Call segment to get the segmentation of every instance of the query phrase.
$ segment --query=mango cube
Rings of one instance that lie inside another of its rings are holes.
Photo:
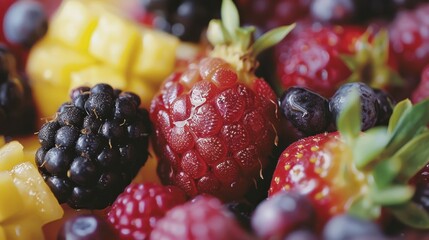
[[[6,233],[3,227],[1,225],[0,228],[0,240],[7,240],[6,235]]]
[[[80,1],[72,0],[68,0],[63,3],[59,9],[58,9],[50,23],[48,35],[58,40],[68,46],[74,49],[81,51],[87,52],[91,35],[97,23],[97,19],[92,12],[92,11],[85,6],[87,3]]]
[[[1,195],[0,200],[0,223],[17,214],[22,210],[23,205],[23,201],[19,192],[13,181],[12,177],[8,171],[0,171],[0,191]],[[0,233],[0,240],[1,238],[1,231]]]
[[[42,228],[42,224],[43,225],[37,217],[38,216],[22,216],[24,217],[14,219],[6,222],[2,224],[5,232],[6,238],[8,240],[41,240],[45,239]]]
[[[70,90],[80,86],[87,86],[91,87],[99,83],[106,83],[110,85],[115,88],[122,89],[126,88],[127,82],[124,75],[117,71],[107,66],[103,65],[96,65],[71,73],[71,79]]]
[[[104,62],[118,70],[124,72],[126,72],[133,52],[137,43],[138,36],[139,32],[137,27],[121,17],[104,10],[100,16],[98,23],[90,39],[89,50],[90,54],[99,60]]]
[[[6,144],[2,147],[0,149],[0,171],[11,170],[14,166],[24,162],[24,158],[23,147],[18,141],[13,141]]]
[[[140,44],[133,67],[133,73],[146,79],[150,79],[159,84],[166,77],[172,72],[175,66],[176,57],[175,53],[180,41],[177,38],[162,32],[152,31],[154,30],[143,29],[140,39]]]

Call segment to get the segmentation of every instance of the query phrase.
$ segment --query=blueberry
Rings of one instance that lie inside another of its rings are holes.
[[[316,93],[301,87],[291,87],[282,94],[280,101],[281,109],[286,118],[290,121],[295,128],[308,135],[312,135],[326,131],[327,127],[331,123],[331,119],[328,100]]]
[[[357,12],[356,5],[356,0],[314,0],[311,4],[310,10],[312,17],[320,21],[333,22],[343,23],[352,21],[356,16]]]
[[[358,218],[347,214],[344,214],[333,217],[325,226],[323,230],[323,239],[330,240],[339,240],[362,239],[385,239],[378,225],[371,221]]]
[[[67,219],[60,229],[58,235],[57,240],[113,240],[118,238],[115,232],[105,219],[99,216],[92,214],[81,214]]]
[[[307,229],[301,229],[294,231],[288,235],[287,236],[284,240],[317,240],[318,238],[315,233],[314,233]]]
[[[394,106],[395,106],[396,102],[388,93],[382,90],[378,89],[374,89],[374,91],[376,95],[378,108],[378,112],[377,121],[376,125],[388,125],[388,123],[392,114]]]
[[[21,45],[28,48],[30,47],[42,37],[47,33],[48,23],[47,15],[43,8],[42,4],[36,1],[28,0],[20,0],[11,5],[4,17],[3,27],[5,36],[9,42]]]
[[[361,125],[361,130],[363,131],[367,130],[375,125],[377,121],[378,115],[377,97],[372,88],[364,83],[360,82],[356,82],[352,83],[347,83],[342,85],[335,93],[331,98],[329,102],[329,108],[332,114],[333,118],[337,120],[339,115],[343,109],[348,97],[353,90],[357,90],[360,96],[361,104],[361,114],[362,118]]]
[[[260,203],[253,214],[251,221],[252,227],[257,236],[261,237],[263,239],[281,239],[295,230],[299,228],[307,227],[311,227],[314,225],[315,213],[312,204],[305,196],[290,192],[283,191],[276,194]]]

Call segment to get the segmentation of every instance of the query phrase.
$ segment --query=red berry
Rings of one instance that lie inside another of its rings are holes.
[[[109,211],[107,217],[108,221],[112,224],[119,233],[121,239],[149,239],[152,230],[155,226],[159,219],[163,217],[167,211],[176,206],[184,203],[187,199],[184,193],[178,188],[174,186],[163,186],[151,183],[146,183],[142,184],[130,184],[123,193],[119,195]]]
[[[411,99],[413,103],[417,103],[425,99],[429,98],[429,65],[427,65],[423,70],[421,76],[421,78],[419,84],[412,94]]]
[[[155,240],[159,239],[168,240],[197,240],[201,239],[208,240],[240,240],[251,239],[249,235],[242,229],[232,214],[225,209],[221,202],[217,199],[207,195],[207,196],[200,195],[191,201],[182,205],[176,207],[167,212],[164,218],[159,221],[152,232],[151,239]]]

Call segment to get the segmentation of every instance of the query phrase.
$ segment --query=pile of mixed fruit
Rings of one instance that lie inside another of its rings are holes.
[[[0,0],[0,240],[57,239],[72,240],[123,239],[288,240],[429,239],[429,0],[162,0]]]

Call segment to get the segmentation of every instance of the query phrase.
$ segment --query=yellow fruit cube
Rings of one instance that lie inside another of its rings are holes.
[[[0,223],[17,214],[22,210],[23,205],[23,201],[19,192],[13,181],[12,177],[8,171],[1,171],[0,174],[0,212]],[[1,238],[1,231],[0,233],[0,240]]]
[[[123,89],[127,86],[126,80],[124,74],[109,67],[105,65],[96,65],[71,73],[71,84],[69,89],[71,90],[77,87],[82,86],[87,86],[91,87],[99,83],[106,83],[110,85],[114,88]]]
[[[34,47],[33,47],[30,53],[27,64],[27,72],[31,77],[33,82],[40,81],[48,82],[54,85],[62,86],[68,89],[70,82],[70,73],[88,66],[95,63],[95,60],[89,56],[79,53],[73,49],[67,48],[49,39],[45,39]]]
[[[141,100],[141,107],[143,107],[147,109],[149,109],[151,101],[158,89],[153,83],[139,78],[132,78],[129,82],[128,87],[124,90],[133,92],[139,96]]]
[[[87,52],[91,35],[97,23],[97,18],[90,9],[86,6],[87,3],[83,1],[70,0],[64,1],[50,22],[48,35],[70,47],[80,51]]]
[[[14,167],[11,172],[14,182],[24,200],[24,206],[27,212],[31,212],[39,217],[39,221],[42,225],[60,218],[63,216],[63,210],[48,186],[44,181],[35,166],[28,162],[24,162]]]
[[[141,35],[139,47],[133,67],[133,73],[146,79],[153,81],[159,85],[174,69],[176,57],[176,51],[180,41],[175,37],[166,33],[148,29],[143,29]]]
[[[6,235],[6,233],[3,227],[1,225],[0,228],[0,240],[7,240]]]
[[[18,218],[16,218],[3,224],[2,223],[6,235],[6,239],[11,240],[43,240],[45,239],[42,228],[43,224],[40,221],[37,216],[25,215]]]
[[[24,162],[24,158],[23,147],[18,141],[12,141],[0,148],[0,171],[9,170],[11,170],[14,166]]]
[[[100,14],[99,20],[90,40],[89,49],[90,54],[99,60],[113,67],[118,70],[123,72],[127,71],[128,66],[130,62],[132,53],[135,51],[138,37],[138,28],[130,22],[115,14],[105,11]]]

